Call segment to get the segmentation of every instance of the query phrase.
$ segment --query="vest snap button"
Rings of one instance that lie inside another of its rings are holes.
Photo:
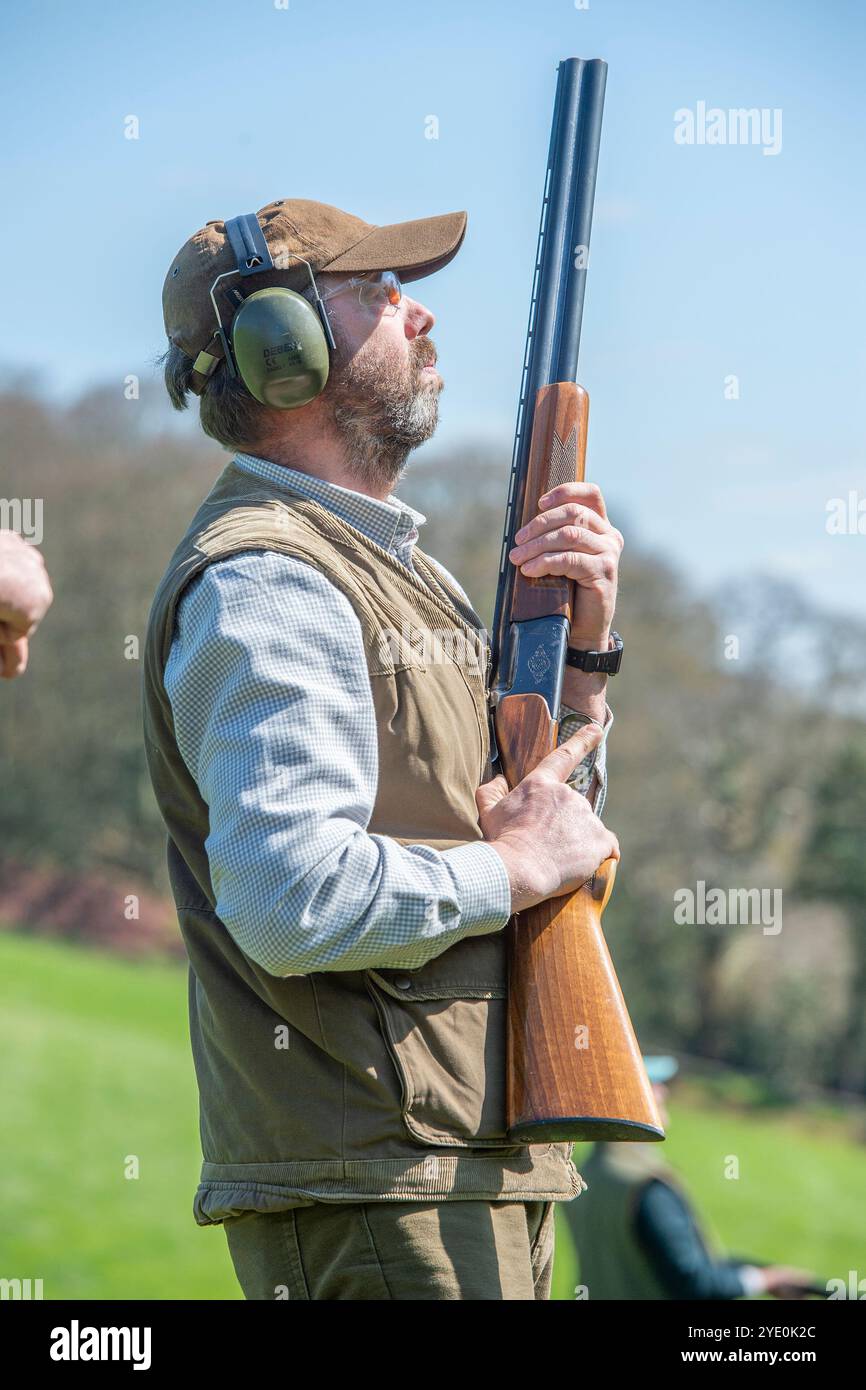
[[[408,976],[402,975],[394,978],[393,982],[396,988],[405,990],[412,988],[412,980]]]

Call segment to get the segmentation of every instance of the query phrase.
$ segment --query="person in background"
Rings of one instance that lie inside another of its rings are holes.
[[[27,542],[16,531],[0,530],[0,678],[9,679],[23,674],[27,667],[30,639],[53,601],[53,593],[43,558],[39,550]]]
[[[588,1188],[582,1199],[565,1205],[565,1213],[579,1256],[581,1281],[591,1299],[628,1300],[726,1300],[767,1293],[779,1298],[799,1298],[813,1285],[815,1276],[799,1269],[773,1266],[763,1267],[713,1254],[682,1182],[652,1143],[597,1142],[588,1160],[579,1166]],[[666,1104],[669,1084],[679,1069],[675,1057],[651,1056],[643,1058],[665,1128],[669,1119]]]

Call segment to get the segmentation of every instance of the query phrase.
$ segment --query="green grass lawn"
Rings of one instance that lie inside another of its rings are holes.
[[[0,936],[0,1043],[3,1059],[0,1189],[0,1275],[43,1279],[45,1298],[223,1299],[240,1297],[221,1227],[198,1228],[191,1214],[200,1161],[197,1096],[186,1021],[186,972],[183,966],[129,963],[110,955],[6,933]],[[138,1161],[139,1177],[126,1176],[130,1155]]]
[[[0,1160],[0,1277],[42,1278],[45,1298],[223,1299],[240,1297],[220,1227],[198,1228],[190,1210],[200,1165],[196,1089],[187,1032],[185,969],[175,964],[135,964],[108,955],[6,932],[0,935],[0,1044],[3,1060]],[[829,1277],[857,1270],[866,1277],[866,1213],[863,1149],[828,1122],[811,1124],[808,1112],[743,1112],[692,1095],[672,1112],[666,1155],[686,1177],[703,1216],[730,1251],[803,1265]],[[567,1228],[560,1218],[554,1294],[570,1300],[579,1275]],[[735,1182],[723,1177],[729,1155],[739,1159],[740,1176]],[[127,1176],[134,1162],[139,1176]]]

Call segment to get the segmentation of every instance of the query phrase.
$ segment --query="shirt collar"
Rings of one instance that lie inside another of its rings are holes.
[[[426,516],[393,495],[380,499],[356,492],[310,474],[243,453],[237,453],[234,462],[239,468],[267,481],[279,490],[298,492],[324,506],[388,551],[397,552],[409,542],[417,541],[419,528],[426,522]]]

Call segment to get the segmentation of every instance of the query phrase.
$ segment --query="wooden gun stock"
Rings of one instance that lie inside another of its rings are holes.
[[[509,1136],[523,1142],[578,1140],[664,1139],[664,1134],[644,1065],[602,930],[602,916],[613,887],[617,861],[609,858],[583,888],[516,914],[509,924],[509,1004],[507,1030],[507,1119]],[[529,694],[504,701],[496,726],[501,760],[509,785],[514,785],[556,745],[557,728],[542,697]]]
[[[601,1140],[659,1140],[665,1137],[655,1100],[602,930],[601,919],[613,887],[617,862],[611,858],[576,892],[541,903],[514,916],[509,925],[509,1004],[507,1030],[507,1120],[509,1136],[521,1142]],[[538,512],[538,498],[558,483],[584,478],[588,394],[572,381],[543,387],[537,394],[522,517],[523,525]],[[494,716],[500,764],[509,786],[515,786],[557,744],[558,710],[551,711],[542,695],[524,691],[500,697]],[[573,581],[554,576],[532,579],[515,573],[509,618],[515,623],[559,613],[571,621],[575,587]]]

